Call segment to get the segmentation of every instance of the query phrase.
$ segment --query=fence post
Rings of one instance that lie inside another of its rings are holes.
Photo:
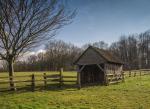
[[[126,81],[125,80],[125,78],[124,75],[125,77],[123,70],[122,72],[122,82]]]
[[[116,81],[117,85],[119,82],[118,75],[116,73],[115,76],[117,83]],[[113,78],[112,77],[112,79],[113,79]]]
[[[63,78],[62,74],[63,72],[63,68],[61,68],[60,71],[60,82],[59,80],[60,84],[60,87],[62,87],[63,82]]]
[[[140,76],[142,76],[141,69],[140,71]]]
[[[129,77],[131,77],[131,70],[129,70]]]
[[[136,75],[136,70],[134,73],[134,78]]]
[[[81,73],[78,65],[77,68],[77,85],[78,89],[81,89]]]
[[[10,86],[10,90],[15,91],[17,91],[16,85],[14,81],[14,76],[10,76],[9,78],[11,85]]]
[[[32,81],[31,79],[31,85],[32,91],[35,91],[35,75],[33,73],[31,77]]]
[[[81,82],[80,77],[80,73],[81,72],[77,71],[77,79],[78,89],[81,89]]]
[[[44,78],[44,87],[47,88],[47,77],[45,72],[43,76]]]

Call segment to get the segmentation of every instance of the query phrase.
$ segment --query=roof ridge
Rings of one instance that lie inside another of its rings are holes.
[[[97,47],[91,46],[96,52],[100,55],[107,61],[108,61],[107,58],[102,55],[97,49],[101,50],[101,49]]]
[[[114,63],[118,64],[122,64],[124,63],[120,60],[122,59],[117,58],[114,54],[109,51],[104,49],[100,49],[100,48],[89,45],[89,46],[77,59],[74,63],[74,64],[78,62],[79,59],[85,54],[88,49],[92,49],[105,60],[106,60],[106,62]]]
[[[101,55],[104,59],[107,60],[108,62],[114,62],[114,63],[124,63],[119,59],[116,56],[114,56],[114,54],[108,51],[108,50],[102,49],[102,48],[94,47],[94,46],[91,46],[93,49],[98,52],[99,55]],[[104,52],[102,53],[102,52]],[[103,54],[103,53],[105,53]]]

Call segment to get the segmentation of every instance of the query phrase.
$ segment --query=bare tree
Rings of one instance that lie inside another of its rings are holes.
[[[54,36],[57,30],[63,26],[69,23],[70,23],[70,19],[74,18],[75,12],[70,12],[66,11],[66,10],[62,2],[63,1],[57,0],[0,0],[0,56],[2,60],[6,60],[8,64],[8,66],[9,76],[13,76],[14,69],[13,68],[13,64],[16,59],[19,55],[28,51],[41,44],[42,42],[47,40]],[[13,78],[10,78],[10,86],[12,90],[16,89],[14,87]]]
[[[87,43],[82,46],[83,51],[84,50],[87,49],[90,45],[101,49],[108,49],[108,44],[103,41],[100,41],[92,43]]]
[[[150,68],[150,54],[149,56],[150,52],[150,32],[149,30],[145,32],[144,33],[128,35],[129,36],[121,36],[119,41],[112,44],[111,43],[110,50],[114,53],[124,61],[124,68],[129,70],[130,69],[139,69],[144,68],[142,69],[149,68]]]
[[[51,40],[47,45],[46,43],[45,51],[46,49],[45,57],[47,62],[45,63],[50,64],[48,65],[52,67],[47,70],[57,70],[61,68],[62,67],[66,70],[68,70],[69,69],[70,71],[73,66],[73,63],[77,57],[78,57],[81,52],[81,49],[77,47],[70,43],[67,43],[61,40]]]

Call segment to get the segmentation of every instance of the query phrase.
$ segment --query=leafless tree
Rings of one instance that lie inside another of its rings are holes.
[[[62,67],[66,70],[70,71],[71,70],[75,70],[74,62],[79,56],[83,51],[82,50],[82,49],[70,43],[67,43],[61,40],[51,40],[46,44],[44,52],[41,52],[37,54],[33,54],[29,56],[26,57],[26,59],[22,60],[17,59],[14,64],[14,70],[17,71],[58,71]]]
[[[150,31],[146,31],[146,32],[138,34],[134,34],[126,36],[121,36],[119,41],[112,44],[111,43],[110,50],[113,52],[124,61],[124,68],[129,70],[130,69],[139,69],[144,68],[142,69],[150,68]]]
[[[0,56],[2,60],[6,60],[8,64],[8,66],[9,76],[13,77],[13,71],[14,73],[13,64],[14,62],[18,56],[36,47],[45,41],[46,41],[55,35],[56,31],[57,30],[67,24],[71,22],[70,19],[74,18],[75,12],[71,12],[67,11],[61,0],[0,0]],[[10,86],[13,91],[14,87],[13,78],[10,78]]]
[[[68,67],[70,67],[74,66],[72,65],[75,60],[79,55],[81,53],[81,49],[77,47],[70,43],[65,43],[64,41],[60,40],[52,40],[51,42],[50,40],[48,44],[46,44],[46,58],[47,64],[50,64],[48,65],[52,67],[48,69],[51,70],[57,70],[61,68],[62,66],[65,70],[69,69],[72,70]]]
[[[92,43],[87,43],[82,46],[83,51],[84,50],[87,49],[90,45],[101,49],[108,49],[108,44],[103,41],[100,41]]]

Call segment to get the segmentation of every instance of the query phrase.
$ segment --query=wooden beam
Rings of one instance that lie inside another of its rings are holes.
[[[81,71],[84,69],[85,65],[83,65],[79,70],[79,66],[78,65],[77,74],[77,79],[78,89],[82,88],[81,87]]]
[[[98,64],[95,64],[101,69],[104,73],[104,69]]]
[[[106,65],[104,63],[104,70],[99,64],[95,64],[103,71],[104,75],[104,84],[107,85],[108,85],[107,77],[106,72],[106,67],[105,69]]]
[[[78,72],[80,72],[84,69],[85,65],[83,65],[79,70],[78,68]]]
[[[108,84],[109,86],[108,76],[107,78],[106,69],[106,64],[104,64],[104,78],[106,87]]]

